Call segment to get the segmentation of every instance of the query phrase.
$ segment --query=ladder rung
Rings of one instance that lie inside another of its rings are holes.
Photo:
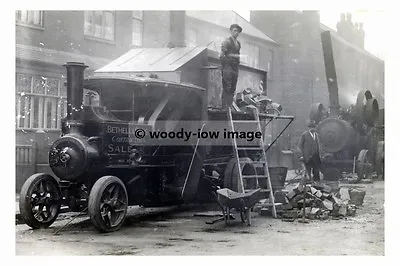
[[[259,192],[261,193],[270,192],[270,190],[268,189],[261,189]],[[249,192],[255,190],[253,189],[245,189],[245,192]]]
[[[260,192],[266,193],[265,192],[269,193],[269,197],[271,202],[272,210],[272,216],[277,219],[277,215],[275,206],[282,205],[280,204],[276,204],[273,195],[273,190],[271,186],[271,182],[269,174],[268,169],[266,169],[266,175],[249,175],[245,176],[239,175],[240,179],[240,190],[246,192],[253,191],[250,189],[244,189],[243,179],[252,178],[256,179],[258,184],[258,179],[266,179],[268,183],[268,187],[272,189],[260,189]],[[262,161],[256,162],[254,163],[260,165],[261,163],[264,167],[268,166],[267,160],[265,152],[265,148],[263,139],[260,139],[259,146],[257,147],[238,147],[236,138],[233,138],[232,141],[233,146],[236,160],[238,164],[240,163],[239,150],[251,151],[250,150],[262,151]],[[235,130],[234,124],[245,123],[249,123],[256,124],[258,129],[262,130],[261,129],[260,121],[259,116],[259,112],[257,108],[253,108],[253,112],[255,120],[233,120],[231,108],[228,108],[228,118],[230,122],[230,129]]]
[[[258,124],[258,122],[254,120],[232,120],[233,123],[249,123]]]
[[[238,150],[264,150],[260,147],[237,147]]]
[[[263,175],[242,175],[242,178],[250,179],[255,178],[261,179],[264,178],[266,179],[267,177]]]

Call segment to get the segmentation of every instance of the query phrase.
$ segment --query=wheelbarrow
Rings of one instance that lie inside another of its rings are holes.
[[[246,223],[249,227],[251,224],[251,217],[250,212],[258,200],[258,195],[261,189],[261,188],[256,189],[249,192],[243,193],[239,193],[231,190],[227,188],[223,188],[216,191],[218,196],[218,201],[223,208],[223,215],[225,224],[228,224],[230,217],[230,213],[231,209],[235,209],[238,212],[240,212],[241,219],[243,223]]]

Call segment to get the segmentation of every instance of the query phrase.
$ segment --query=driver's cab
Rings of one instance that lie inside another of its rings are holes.
[[[99,79],[93,78],[85,81],[83,102],[84,106],[98,110],[102,110],[103,115],[106,114],[107,120],[149,125],[154,129],[170,131],[176,128],[180,121],[200,121],[204,119],[204,110],[206,109],[203,105],[202,96],[205,92],[199,88],[187,87],[158,81],[154,82],[139,81],[130,79]]]

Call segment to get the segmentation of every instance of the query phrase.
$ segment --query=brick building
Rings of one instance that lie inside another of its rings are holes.
[[[257,89],[261,80],[266,88],[267,78],[267,70],[272,69],[276,43],[270,38],[232,11],[203,12],[183,11],[16,11],[16,131],[17,191],[28,176],[35,172],[51,172],[48,166],[47,155],[49,147],[59,135],[61,120],[66,114],[66,90],[64,86],[66,71],[62,65],[69,61],[83,62],[89,66],[85,74],[90,76],[96,70],[133,48],[146,47],[151,48],[207,46],[215,65],[219,65],[217,52],[223,39],[229,36],[229,24],[238,23],[243,27],[243,34],[239,37],[243,47],[242,53],[247,55],[240,66],[239,89],[250,87]],[[214,71],[215,75],[208,76],[220,81],[220,72]],[[205,27],[208,34],[203,34]],[[219,103],[214,101],[215,106]]]
[[[47,157],[49,147],[59,135],[61,120],[66,114],[66,90],[64,86],[66,71],[62,65],[69,61],[83,62],[89,66],[86,74],[90,75],[96,69],[107,63],[133,46],[141,45],[142,39],[134,37],[142,35],[142,13],[128,11],[16,11],[16,135],[17,191],[21,186],[24,180],[31,174],[35,172],[49,172]]]
[[[384,88],[384,62],[363,49],[362,45],[363,41],[346,37],[350,40],[346,40],[335,31],[321,24],[318,11],[250,11],[250,22],[278,43],[276,61],[274,66],[275,72],[274,82],[269,85],[268,95],[282,104],[286,113],[297,115],[294,125],[290,127],[280,145],[282,149],[294,148],[302,131],[306,129],[305,124],[309,114],[309,106],[313,103],[319,102],[329,108],[329,100],[321,41],[321,32],[329,30],[331,32],[333,49],[339,89],[339,104],[345,108],[351,104],[355,104],[357,93],[361,90],[370,89],[378,101],[380,108],[383,108]]]

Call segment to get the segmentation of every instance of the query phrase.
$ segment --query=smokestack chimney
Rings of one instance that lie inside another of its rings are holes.
[[[338,116],[340,107],[339,103],[338,88],[336,72],[333,54],[333,51],[330,31],[326,31],[321,33],[321,38],[323,53],[325,68],[327,82],[329,95],[330,105],[330,109],[332,116]]]
[[[83,63],[75,62],[68,62],[64,65],[67,70],[67,120],[73,120],[77,119],[77,114],[82,110],[83,98],[83,91],[84,71],[87,66]]]
[[[180,47],[186,47],[185,38],[185,18],[186,16],[185,11],[170,11],[170,38],[168,46],[169,48]]]

